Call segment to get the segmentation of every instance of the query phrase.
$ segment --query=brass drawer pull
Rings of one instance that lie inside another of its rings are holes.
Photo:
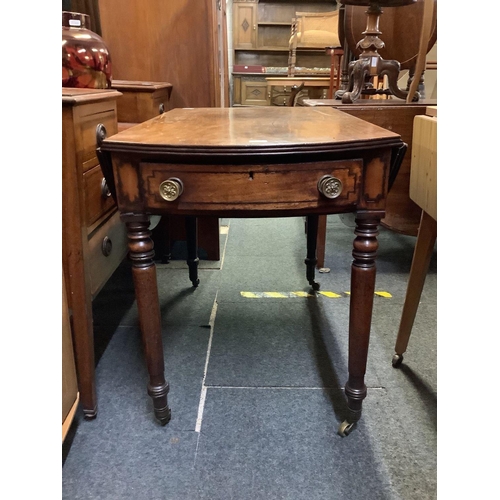
[[[104,124],[100,123],[96,126],[96,144],[98,148],[102,145],[103,140],[107,138],[107,132],[105,127]]]
[[[107,236],[106,235],[103,239],[101,248],[104,256],[107,257],[111,254],[112,248],[112,243],[111,239]]]
[[[167,180],[162,182],[159,187],[159,191],[162,198],[169,202],[174,201],[182,194],[183,190],[183,184],[181,180],[177,178],[170,178]]]
[[[105,178],[103,176],[101,183],[101,195],[103,199],[106,199],[110,197],[111,195],[111,193],[108,186]]]
[[[337,198],[341,194],[343,186],[341,181],[337,178],[330,175],[325,175],[319,179],[317,187],[319,192],[324,196],[329,199],[333,199]]]

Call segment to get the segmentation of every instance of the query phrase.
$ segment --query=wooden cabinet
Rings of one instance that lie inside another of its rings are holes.
[[[290,99],[292,90],[290,85],[268,85],[268,94],[270,101],[271,105],[275,105],[288,106]]]
[[[257,0],[250,1],[234,2],[233,11],[233,19],[234,47],[237,49],[249,49],[256,48],[257,33],[256,18],[256,12]]]
[[[259,96],[260,85],[255,82],[265,82],[266,76],[286,76],[288,71],[292,22],[297,12],[331,12],[338,8],[337,1],[300,1],[266,0],[234,0],[232,9],[233,23],[233,88],[232,103],[236,105],[287,105],[286,92],[266,92]],[[329,76],[331,63],[330,56],[326,54],[324,48],[296,48],[295,75],[306,75]]]
[[[253,77],[242,77],[240,85],[241,101],[239,102],[243,105],[270,105],[269,97],[267,89],[267,82],[258,77]]]
[[[115,203],[111,198],[96,155],[96,127],[103,123],[109,137],[117,132],[117,110],[116,103],[122,94],[115,90],[105,90],[62,88],[62,232],[63,268],[69,308],[72,316],[73,339],[80,397],[85,417],[95,417],[97,409],[94,375],[95,370],[92,313],[92,300],[98,293],[126,255],[127,251],[126,231],[124,225],[120,220]]]

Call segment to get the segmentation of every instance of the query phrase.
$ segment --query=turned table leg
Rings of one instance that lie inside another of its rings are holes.
[[[351,284],[349,329],[348,380],[345,386],[345,393],[350,414],[348,418],[339,426],[339,433],[344,436],[348,434],[361,416],[362,402],[366,395],[367,391],[364,379],[366,369],[371,323],[375,285],[376,268],[375,263],[376,254],[378,247],[378,227],[381,217],[368,213],[357,213],[356,218],[355,238],[353,244],[353,262],[351,268]]]
[[[121,217],[126,224],[128,236],[129,257],[132,264],[132,272],[144,350],[149,377],[148,392],[153,401],[155,416],[163,426],[170,421],[171,413],[167,399],[167,395],[169,391],[169,386],[164,377],[164,367],[163,348],[161,328],[161,321],[154,256],[153,242],[149,228],[149,218],[144,215],[125,215]]]

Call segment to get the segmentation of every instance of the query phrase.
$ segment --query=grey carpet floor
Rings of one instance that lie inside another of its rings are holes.
[[[289,292],[309,292],[304,262],[306,244],[303,218],[263,219],[221,219],[227,234],[221,234],[221,262],[200,266],[200,287],[191,289],[185,264],[159,264],[157,269],[163,328],[166,374],[170,384],[171,422],[163,428],[154,421],[151,402],[146,393],[147,375],[144,365],[129,263],[124,262],[94,302],[97,369],[98,418],[85,422],[79,414],[63,447],[62,498],[70,500],[223,500],[270,499],[311,500],[388,499],[419,500],[436,498],[437,398],[436,340],[437,332],[437,264],[434,252],[403,367],[392,369],[391,361],[416,238],[381,229],[377,265],[377,293],[375,300],[366,382],[368,390],[360,423],[350,435],[342,439],[336,432],[346,410],[342,388],[347,379],[349,284],[353,229],[336,216],[328,216],[326,264],[331,272],[316,274],[322,290],[336,295],[292,296]],[[261,292],[282,292],[284,298],[264,297]]]

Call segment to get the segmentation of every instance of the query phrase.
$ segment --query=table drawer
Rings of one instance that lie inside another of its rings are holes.
[[[121,262],[127,253],[127,238],[125,224],[121,221],[119,212],[115,211],[113,215],[102,224],[95,232],[89,240],[89,260],[91,289],[92,297],[94,297],[109,278]]]
[[[144,188],[146,192],[144,201],[147,208],[167,208],[173,211],[212,210],[270,210],[313,209],[334,206],[340,209],[356,205],[360,190],[361,176],[363,164],[362,160],[346,160],[314,163],[299,163],[292,165],[276,164],[271,167],[260,165],[177,165],[146,163],[141,164]],[[182,194],[175,201],[167,201],[160,195],[160,185],[170,178],[179,178],[183,186]],[[338,179],[341,184],[340,194],[334,199],[329,198],[319,192],[318,183],[325,175]]]
[[[113,208],[115,204],[104,178],[100,165],[99,165],[83,174],[85,198],[85,222],[87,227],[91,226],[94,223],[107,212]]]
[[[291,94],[273,94],[270,101],[271,105],[276,106],[288,106],[290,99]]]

